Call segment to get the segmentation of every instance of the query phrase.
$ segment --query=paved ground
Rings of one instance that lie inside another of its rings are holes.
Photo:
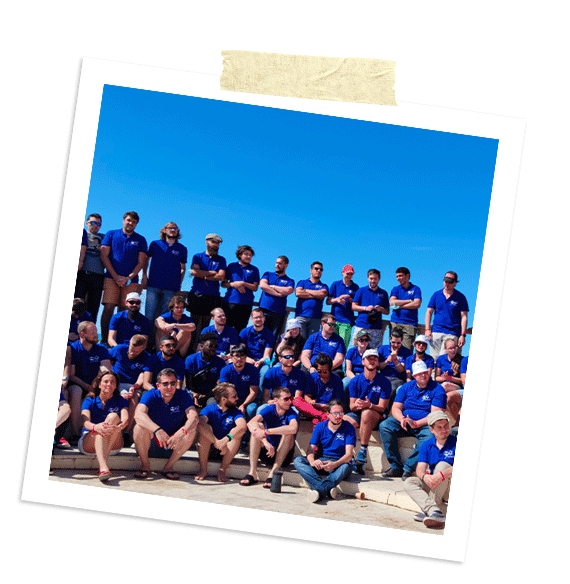
[[[208,502],[294,514],[305,516],[373,525],[419,532],[440,534],[444,531],[430,529],[413,520],[414,512],[373,501],[362,501],[347,496],[341,500],[323,502],[315,504],[307,501],[307,488],[284,486],[281,493],[273,493],[259,484],[249,487],[242,487],[236,479],[220,485],[212,476],[201,482],[195,481],[193,475],[181,475],[180,481],[168,481],[155,472],[145,481],[134,479],[131,471],[113,470],[113,478],[105,484],[98,482],[95,471],[75,469],[59,469],[50,471],[50,480],[78,483],[105,488],[120,488],[124,490]]]

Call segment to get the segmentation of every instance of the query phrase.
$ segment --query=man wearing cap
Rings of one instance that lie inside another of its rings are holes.
[[[448,271],[444,277],[444,285],[443,289],[434,293],[429,301],[425,317],[425,335],[430,341],[430,352],[435,361],[444,351],[443,344],[447,338],[453,338],[460,349],[465,344],[468,322],[468,313],[469,309],[466,297],[460,292],[455,289],[458,279],[456,272]],[[433,330],[431,326],[431,320],[434,315]]]
[[[380,424],[379,430],[385,454],[390,465],[390,469],[382,474],[384,478],[400,477],[404,480],[413,474],[417,461],[420,444],[432,436],[426,421],[427,417],[431,412],[440,410],[445,411],[447,404],[447,398],[444,389],[430,377],[428,368],[424,361],[416,361],[412,367],[413,381],[407,382],[398,389],[391,411],[392,415]],[[417,443],[411,455],[402,463],[399,451],[398,437],[417,437]]]
[[[354,269],[352,265],[345,265],[342,269],[342,279],[337,281],[333,282],[330,288],[330,295],[326,298],[326,303],[331,306],[331,313],[336,319],[335,333],[339,335],[343,340],[347,348],[350,344],[351,332],[355,322],[355,316],[352,307],[352,302],[359,287],[352,280],[354,273]]]
[[[226,263],[225,257],[218,255],[219,247],[223,240],[217,233],[208,233],[206,237],[206,251],[194,255],[189,273],[193,278],[192,286],[188,296],[188,308],[196,324],[196,337],[208,326],[210,319],[210,314],[213,309],[221,306],[220,283],[225,279]]]
[[[290,260],[285,256],[279,256],[276,261],[275,266],[275,272],[265,272],[260,280],[259,285],[262,291],[259,304],[264,311],[266,318],[266,325],[274,335],[277,342],[283,330],[283,326],[287,317],[287,297],[294,292],[295,282],[285,274]]]
[[[428,347],[429,341],[425,335],[418,335],[414,342],[415,353],[407,358],[405,362],[407,381],[412,381],[412,367],[415,362],[420,361],[424,361],[427,365],[430,376],[431,377],[435,364],[433,357],[426,353]]]
[[[434,435],[420,445],[418,460],[415,475],[406,479],[404,486],[405,490],[422,511],[413,518],[417,521],[422,521],[427,527],[436,528],[443,528],[445,524],[445,516],[442,505],[442,500],[448,495],[452,474],[457,441],[456,437],[450,434],[450,424],[447,415],[439,410],[428,414],[427,422],[430,432]]]
[[[362,374],[355,377],[350,381],[348,388],[349,393],[350,411],[343,418],[355,428],[360,428],[360,448],[356,460],[357,464],[365,464],[367,460],[368,443],[372,432],[382,418],[389,400],[391,392],[391,385],[387,378],[378,371],[379,359],[377,349],[367,349],[364,354],[362,361],[364,369]]]
[[[320,353],[324,353],[332,358],[332,371],[341,372],[342,365],[346,354],[346,349],[344,342],[340,336],[334,333],[336,323],[336,319],[331,315],[323,315],[321,319],[321,330],[311,335],[308,339],[303,348],[301,355],[301,361],[304,368],[310,373],[315,372],[314,361]]]
[[[117,346],[119,344],[127,344],[134,334],[146,336],[148,343],[148,338],[151,328],[150,322],[146,316],[140,314],[141,302],[141,296],[136,292],[130,292],[126,298],[126,310],[116,313],[111,319],[107,341],[110,348]]]
[[[103,311],[101,317],[101,325],[102,339],[106,342],[108,337],[109,329],[109,323],[115,309],[124,310],[126,296],[132,292],[141,292],[141,287],[138,281],[138,274],[144,267],[146,262],[147,244],[146,239],[134,231],[139,221],[138,213],[131,211],[124,214],[122,229],[108,231],[101,242],[100,257],[102,263],[106,269],[102,303],[103,303]]]
[[[300,323],[303,336],[309,338],[311,334],[318,332],[320,324],[320,320],[323,316],[322,309],[324,300],[329,294],[329,287],[320,281],[323,271],[323,266],[321,262],[316,261],[311,264],[311,274],[309,278],[298,282],[295,291],[295,293],[298,299],[296,304],[295,317]]]
[[[395,327],[401,330],[403,334],[403,346],[411,351],[413,342],[417,334],[418,316],[418,310],[421,306],[422,298],[420,288],[410,282],[410,272],[408,268],[404,267],[399,267],[396,271],[396,278],[398,282],[398,286],[394,287],[391,292],[389,301],[393,311],[390,323],[390,334]]]

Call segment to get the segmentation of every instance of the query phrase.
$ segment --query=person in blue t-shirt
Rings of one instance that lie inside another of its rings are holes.
[[[354,337],[353,345],[347,350],[345,362],[345,376],[342,381],[346,393],[351,379],[363,372],[364,368],[362,362],[362,357],[365,351],[369,348],[370,342],[370,337],[365,329],[361,329]],[[348,409],[348,403],[346,400],[344,403],[346,409]]]
[[[448,498],[453,469],[457,440],[455,436],[450,435],[450,423],[446,413],[439,411],[428,414],[427,423],[433,436],[421,444],[415,476],[409,477],[403,485],[408,494],[420,508],[422,512],[413,517],[417,521],[422,521],[427,527],[436,528],[443,528],[445,524],[445,516],[443,500]]]
[[[220,382],[224,382],[231,383],[235,388],[238,395],[238,407],[246,417],[247,421],[253,416],[258,406],[257,402],[260,398],[260,378],[258,369],[253,365],[246,361],[247,357],[246,348],[243,343],[231,348],[230,354],[231,360],[220,372]]]
[[[298,298],[295,311],[295,318],[300,322],[302,329],[302,333],[305,338],[309,338],[311,334],[318,332],[322,315],[323,302],[329,294],[329,287],[320,281],[323,271],[323,266],[321,262],[316,261],[311,264],[311,274],[309,278],[298,282],[295,289],[295,294]]]
[[[469,357],[468,356],[464,356],[461,362],[460,372],[460,376],[463,387],[465,387],[466,377]],[[463,390],[461,390],[461,396],[463,396]]]
[[[177,343],[177,352],[182,359],[187,356],[196,326],[192,318],[184,313],[185,309],[185,300],[183,296],[175,295],[170,300],[168,304],[169,311],[159,315],[155,321],[156,331],[155,346],[159,346],[161,340],[164,335],[169,336],[175,339]]]
[[[231,326],[227,324],[227,318],[223,308],[216,308],[211,311],[211,317],[213,324],[208,326],[203,329],[202,333],[215,333],[217,337],[217,354],[221,356],[226,362],[229,361],[230,348],[240,343],[239,333]]]
[[[368,285],[358,289],[353,301],[352,308],[357,314],[355,325],[353,328],[353,336],[363,328],[368,332],[371,339],[370,344],[370,348],[378,349],[382,344],[384,329],[382,315],[389,315],[389,300],[388,293],[378,286],[382,275],[378,269],[370,269],[367,273]]]
[[[240,340],[246,346],[247,352],[247,361],[256,367],[259,371],[261,382],[271,365],[275,344],[275,340],[273,335],[269,329],[265,326],[265,314],[261,308],[254,308],[251,313],[252,326],[246,328],[239,333]]]
[[[316,425],[313,431],[306,457],[300,456],[294,459],[295,468],[308,484],[310,488],[308,495],[309,501],[316,502],[327,498],[336,499],[342,497],[338,486],[342,481],[348,479],[352,472],[351,462],[356,441],[356,434],[352,425],[344,419],[344,410],[341,402],[333,400],[328,405],[327,419]]]
[[[239,483],[244,486],[249,486],[257,483],[259,479],[257,467],[260,460],[271,467],[263,485],[266,488],[270,488],[274,473],[280,469],[288,466],[293,458],[295,446],[295,436],[298,430],[298,417],[292,406],[291,392],[286,388],[276,388],[273,393],[275,403],[263,409],[248,422],[248,428],[251,433],[250,442],[250,465],[249,472]]]
[[[418,319],[418,311],[422,302],[421,289],[410,282],[410,272],[408,268],[404,267],[399,267],[396,271],[396,278],[399,285],[393,288],[390,295],[389,301],[393,311],[390,323],[390,334],[394,328],[400,329],[403,333],[403,346],[411,351],[417,333]]]
[[[197,482],[205,479],[208,473],[208,459],[222,460],[217,474],[217,481],[222,482],[227,482],[226,470],[239,450],[241,439],[246,430],[246,421],[242,412],[237,408],[238,396],[234,386],[229,383],[219,383],[214,390],[215,403],[209,405],[202,409],[199,415],[197,451],[198,450],[200,470],[196,477]]]
[[[385,478],[401,477],[403,481],[411,476],[415,468],[421,443],[428,439],[431,435],[427,422],[427,416],[433,411],[445,411],[447,404],[447,398],[444,389],[430,377],[427,366],[424,361],[418,361],[413,364],[412,371],[414,380],[406,383],[399,388],[392,406],[391,415],[380,424],[379,430],[385,453],[391,468],[381,475]],[[401,460],[399,450],[398,438],[408,436],[417,438],[417,443],[412,453],[403,464]]]
[[[320,353],[324,353],[330,356],[332,361],[332,371],[342,376],[342,365],[345,359],[346,349],[344,342],[340,336],[334,333],[336,323],[336,319],[331,315],[323,315],[321,319],[321,330],[311,335],[307,340],[303,348],[301,355],[302,366],[309,374],[315,372],[314,361]]]
[[[453,428],[458,418],[460,409],[461,409],[463,388],[460,370],[463,358],[458,352],[458,347],[455,339],[447,338],[444,342],[444,348],[445,352],[438,357],[435,368],[435,381],[441,384],[447,395],[447,412]]]
[[[405,360],[411,356],[411,351],[403,346],[403,334],[400,329],[395,328],[390,332],[390,345],[383,345],[378,349],[379,361],[379,369],[389,380],[392,386],[392,395],[395,395],[397,388],[407,381],[405,365]]]
[[[414,362],[422,360],[426,363],[430,377],[432,376],[432,372],[435,366],[434,360],[430,355],[426,353],[429,342],[427,338],[423,335],[418,335],[414,342],[415,353],[407,358],[405,362],[407,381],[412,381],[412,368]]]
[[[354,269],[352,265],[347,264],[342,269],[342,279],[338,281],[333,282],[330,288],[330,294],[326,299],[326,304],[331,306],[331,313],[336,319],[335,333],[339,335],[343,340],[347,348],[350,344],[351,334],[352,328],[355,323],[355,316],[352,307],[352,302],[359,287],[352,279],[354,273]]]
[[[150,355],[143,370],[143,376],[142,378],[144,390],[149,390],[154,388],[154,382],[161,371],[166,368],[170,368],[175,371],[179,381],[178,388],[182,390],[185,373],[185,364],[182,358],[176,354],[177,343],[175,339],[167,336],[162,338],[160,343],[158,352]]]
[[[198,423],[198,416],[191,395],[186,391],[177,389],[178,382],[175,371],[171,369],[165,369],[158,376],[156,384],[157,388],[147,392],[143,395],[135,411],[135,418],[136,424],[133,430],[133,436],[137,452],[141,461],[141,469],[134,474],[135,478],[146,479],[150,472],[150,458],[164,458],[168,459],[161,473],[168,480],[179,480],[179,474],[174,471],[174,465],[193,443]]]
[[[227,290],[223,305],[229,325],[233,327],[238,333],[247,327],[254,300],[254,294],[259,287],[260,276],[258,268],[250,264],[255,253],[252,247],[245,245],[240,245],[235,252],[238,262],[230,263],[227,267],[224,280],[220,285]]]
[[[111,319],[107,341],[110,348],[120,344],[125,344],[129,342],[130,338],[136,334],[145,336],[148,342],[150,331],[150,322],[144,315],[140,314],[141,300],[140,294],[132,292],[127,295],[125,303],[128,309],[116,313]]]

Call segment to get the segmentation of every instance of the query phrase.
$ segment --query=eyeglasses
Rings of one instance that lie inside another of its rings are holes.
[[[136,305],[141,305],[141,301],[134,301],[130,300],[132,301],[127,301],[127,304]]]
[[[172,381],[170,382],[161,382],[160,385],[162,385],[164,387],[174,387],[176,386],[178,382],[176,381]]]
[[[323,271],[323,268],[322,267],[318,268],[320,267],[313,267],[315,268],[311,268],[317,271]]]
[[[101,226],[102,224],[102,222],[90,221],[87,223],[92,226]]]
[[[402,343],[402,341],[400,341],[392,340],[391,343],[394,344],[401,345]]]
[[[165,348],[173,348],[176,346],[173,344],[167,343],[169,344],[163,344],[162,346]]]
[[[336,324],[336,322],[326,322],[325,324],[329,326],[330,326],[334,327]]]
[[[344,412],[329,412],[331,416],[343,416],[344,414]]]

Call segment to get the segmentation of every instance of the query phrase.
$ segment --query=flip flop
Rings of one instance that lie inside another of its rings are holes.
[[[170,480],[179,480],[180,477],[179,474],[173,471],[161,471],[161,475],[167,479]]]
[[[98,479],[102,482],[104,482],[108,481],[111,477],[111,472],[109,471],[99,471],[98,475]]]
[[[272,477],[266,479],[263,485],[263,488],[267,488],[267,489],[271,488],[272,481]]]
[[[254,479],[253,475],[247,474],[239,483],[243,486],[250,486],[258,483],[259,481],[258,479]]]
[[[134,477],[138,479],[144,479],[148,478],[149,474],[149,471],[143,469],[143,470],[136,471],[134,474]]]

